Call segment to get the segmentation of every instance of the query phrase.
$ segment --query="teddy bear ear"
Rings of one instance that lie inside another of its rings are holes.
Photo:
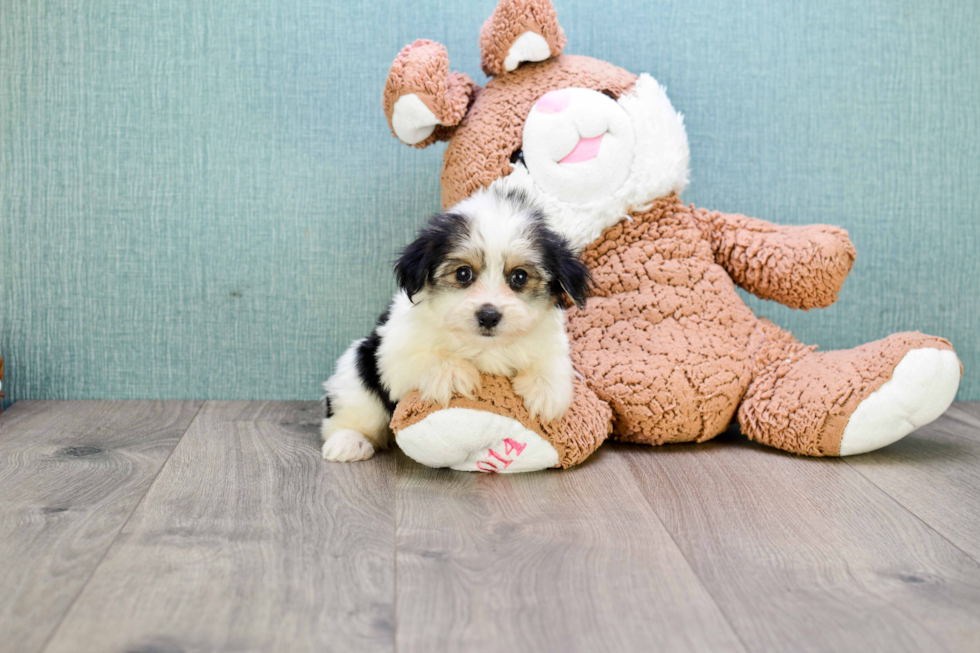
[[[516,69],[521,63],[543,61],[561,53],[566,43],[565,35],[557,19],[557,14],[550,0],[500,0],[495,10],[482,27],[480,38],[483,71],[489,76],[499,76]]]
[[[418,40],[403,49],[392,63],[384,89],[383,106],[391,130],[403,143],[420,148],[425,147],[438,140],[447,140],[465,114],[478,87],[467,75],[449,71],[448,52],[442,44],[427,40]]]

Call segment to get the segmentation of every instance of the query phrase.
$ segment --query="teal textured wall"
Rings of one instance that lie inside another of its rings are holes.
[[[480,81],[478,31],[495,1],[340,2],[335,0],[107,1],[0,0],[0,354],[5,360],[10,398],[313,398],[348,341],[365,334],[394,287],[387,264],[426,214],[437,209],[441,146],[418,152],[399,145],[387,131],[379,100],[388,65],[401,47],[419,36],[447,44],[453,66]],[[555,0],[571,53],[589,54],[660,79],[687,120],[692,150],[692,182],[687,201],[784,223],[832,222],[848,228],[859,252],[856,266],[834,308],[804,314],[753,299],[756,309],[822,348],[850,347],[898,330],[917,329],[951,338],[967,368],[959,399],[980,400],[980,3],[975,0],[747,0],[736,4],[723,0]]]

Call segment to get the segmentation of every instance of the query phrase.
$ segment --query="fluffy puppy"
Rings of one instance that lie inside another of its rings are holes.
[[[435,215],[400,257],[394,267],[400,289],[368,338],[357,341],[339,358],[334,375],[325,383],[327,416],[322,425],[323,458],[334,462],[370,459],[376,448],[387,448],[391,434],[388,426],[397,401],[414,389],[427,401],[446,406],[455,393],[471,397],[480,389],[480,372],[508,376],[531,414],[549,422],[562,416],[572,402],[573,384],[564,310],[572,303],[583,306],[591,281],[588,271],[564,238],[548,228],[544,215],[522,192],[480,191],[443,214]]]

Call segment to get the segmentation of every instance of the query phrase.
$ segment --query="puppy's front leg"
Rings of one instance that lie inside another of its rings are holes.
[[[514,391],[523,398],[524,404],[531,417],[539,417],[546,422],[554,421],[563,416],[570,406],[573,398],[572,367],[569,358],[562,357],[537,365],[517,375],[512,381]]]
[[[458,359],[449,358],[441,360],[422,372],[419,379],[418,389],[423,400],[445,406],[447,405],[455,393],[472,398],[481,387],[479,370],[469,361]]]

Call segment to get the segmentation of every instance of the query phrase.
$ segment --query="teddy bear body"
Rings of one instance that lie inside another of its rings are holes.
[[[595,296],[587,309],[570,311],[569,322],[573,361],[590,389],[612,409],[613,435],[618,440],[652,445],[707,440],[726,430],[736,414],[746,435],[761,442],[811,456],[839,455],[844,428],[857,405],[887,382],[887,376],[910,351],[953,352],[945,339],[914,333],[899,333],[852,350],[819,353],[769,321],[756,316],[737,294],[735,281],[757,295],[807,310],[832,304],[854,260],[855,252],[844,230],[828,225],[780,226],[739,215],[729,215],[684,205],[676,195],[670,195],[611,227],[582,253],[596,280]]]
[[[814,456],[855,454],[887,445],[940,415],[953,400],[961,374],[960,363],[945,339],[904,332],[848,350],[820,352],[749,310],[735,287],[803,311],[832,305],[854,262],[856,253],[844,229],[828,225],[784,226],[741,215],[693,208],[678,199],[688,183],[689,148],[683,121],[656,80],[589,57],[561,54],[566,41],[549,0],[502,0],[480,33],[484,72],[493,77],[482,90],[465,75],[450,72],[445,48],[427,40],[408,45],[393,63],[385,88],[384,107],[392,131],[405,143],[419,147],[448,139],[442,174],[442,200],[446,208],[486,186],[521,190],[541,205],[551,225],[579,248],[595,279],[595,293],[584,309],[570,309],[568,323],[574,367],[582,376],[572,408],[561,421],[544,425],[529,419],[506,380],[488,380],[475,398],[455,397],[447,407],[427,406],[415,394],[402,398],[391,424],[404,451],[424,464],[482,471],[522,471],[580,463],[608,434],[623,441],[651,444],[710,440],[736,419],[749,438],[787,451]],[[524,450],[536,452],[525,465],[518,460]]]
[[[599,397],[611,404],[615,434],[621,440],[651,444],[707,440],[728,428],[751,377],[753,339],[758,319],[738,296],[730,276],[714,260],[710,245],[699,228],[693,211],[671,196],[655,203],[650,210],[614,227],[586,249],[583,255],[593,274],[595,289],[587,309],[570,311],[568,324],[575,366]]]

